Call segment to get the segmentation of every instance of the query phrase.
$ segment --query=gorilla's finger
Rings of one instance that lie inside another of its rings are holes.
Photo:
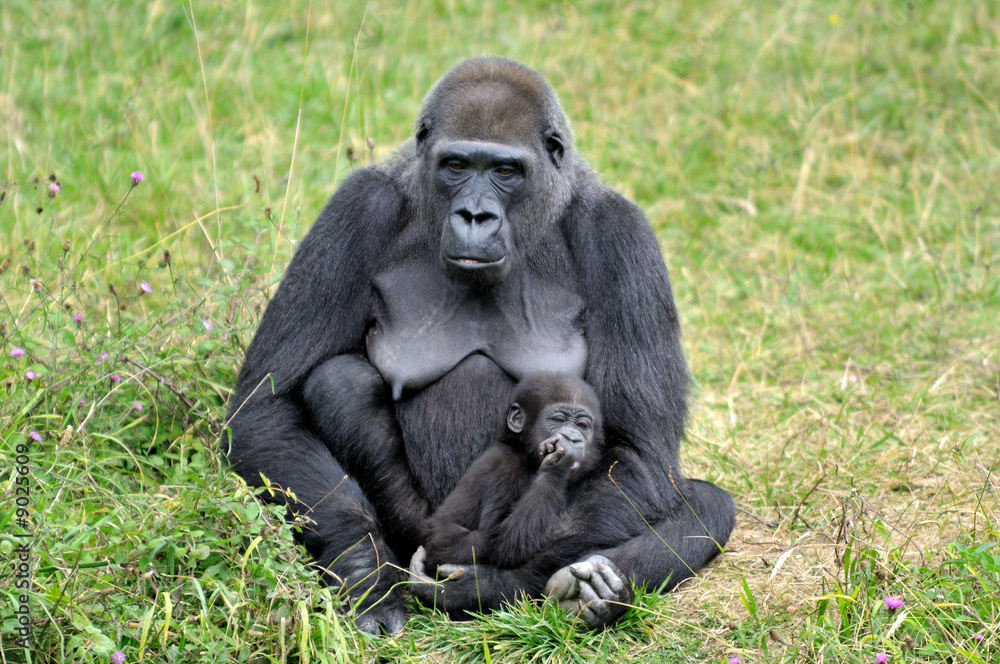
[[[465,565],[447,564],[442,564],[437,567],[438,574],[438,578],[444,580],[449,580],[460,577],[465,571]]]
[[[590,582],[581,582],[579,595],[580,599],[583,604],[603,604],[604,599]]]
[[[370,635],[379,635],[379,624],[377,619],[369,613],[357,617],[355,623],[359,630]]]
[[[399,633],[406,624],[406,615],[405,610],[388,607],[383,608],[377,606],[356,617],[356,622],[358,628],[367,634],[378,635],[382,632],[391,635]]]
[[[623,583],[609,568],[599,564],[596,569],[596,573],[591,575],[590,582],[591,585],[601,599],[610,600],[616,600],[620,597]]]
[[[580,594],[579,607],[577,611],[577,616],[585,622],[592,629],[603,625],[608,611],[608,606],[598,595],[590,584],[585,582],[580,584]]]
[[[381,620],[382,627],[387,634],[394,635],[400,633],[407,622],[407,617],[405,611],[403,612],[391,612]]]
[[[419,546],[411,558],[409,568],[410,573],[414,576],[424,581],[432,582],[433,580],[428,577],[425,570],[426,552],[423,546]]]
[[[612,561],[603,556],[593,555],[585,561],[576,564],[580,569],[578,576],[587,573],[586,580],[590,581],[603,599],[609,599],[623,602],[623,598],[630,598],[627,578]]]
[[[589,581],[594,570],[594,566],[590,559],[586,560],[575,563],[569,566],[569,569],[573,576],[582,581]]]
[[[612,623],[626,611],[627,607],[617,603],[602,600],[596,590],[590,584],[581,583],[581,608],[578,615],[592,630],[604,627]]]
[[[420,544],[412,556],[410,563],[411,569],[415,567],[419,568],[420,571],[423,572],[424,565],[426,558],[426,549]]]
[[[571,599],[574,601],[579,597],[579,581],[576,576],[572,574],[570,566],[559,568],[549,579],[546,584],[543,594],[547,596],[552,597],[561,603]]]

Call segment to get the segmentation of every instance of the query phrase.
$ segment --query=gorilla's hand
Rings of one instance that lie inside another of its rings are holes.
[[[411,577],[411,581],[418,583],[432,583],[435,581],[428,576],[425,570],[426,556],[426,550],[424,546],[420,545],[411,557],[409,568]]]
[[[410,559],[410,591],[421,603],[447,612],[454,618],[464,618],[466,612],[478,612],[499,606],[499,601],[489,589],[496,589],[500,581],[500,571],[491,565],[460,564],[443,564],[438,566],[437,571],[440,581],[435,581],[425,570],[426,554],[425,548],[421,545]],[[485,596],[480,595],[481,589]]]
[[[378,564],[371,559],[373,549],[357,546],[339,554],[336,547],[329,547],[320,558],[320,566],[323,571],[324,584],[341,593],[346,588],[357,627],[368,634],[377,635],[383,632],[392,635],[401,631],[408,620],[401,592],[395,585],[399,578],[395,568],[387,563],[376,569],[374,575],[370,570]]]
[[[444,594],[441,585],[428,575],[425,569],[426,557],[426,551],[421,544],[411,558],[409,569],[410,575],[409,588],[412,595],[425,605],[444,609]]]
[[[595,554],[586,559],[560,569],[550,577],[545,587],[544,594],[555,599],[562,608],[577,615],[592,629],[602,628],[614,623],[624,614],[633,598],[630,581],[608,558]]]
[[[394,589],[380,600],[364,609],[363,603],[357,609],[355,623],[360,630],[369,634],[377,635],[383,632],[389,635],[397,634],[402,630],[407,620],[407,616],[401,595],[398,590]]]

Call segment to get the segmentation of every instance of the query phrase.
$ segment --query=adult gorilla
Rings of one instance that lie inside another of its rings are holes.
[[[687,376],[670,284],[655,238],[639,208],[605,186],[575,152],[567,120],[552,89],[538,73],[507,59],[484,57],[463,61],[436,84],[425,100],[414,137],[389,163],[362,169],[342,185],[300,245],[248,351],[231,405],[231,462],[248,483],[259,487],[262,475],[295,495],[282,499],[293,512],[309,518],[298,536],[323,568],[326,582],[345,587],[357,605],[363,630],[399,632],[406,619],[398,583],[408,576],[399,569],[426,537],[428,516],[500,430],[514,383],[529,372],[548,370],[578,375],[594,387],[605,414],[606,447],[598,467],[571,489],[566,516],[545,550],[523,567],[505,570],[482,564],[437,587],[427,581],[410,584],[414,594],[456,613],[494,608],[521,592],[553,595],[594,627],[616,621],[632,596],[629,580],[639,584],[680,583],[717,554],[734,526],[734,506],[728,494],[711,483],[683,478],[677,460],[686,414]],[[417,556],[413,571],[424,572]]]

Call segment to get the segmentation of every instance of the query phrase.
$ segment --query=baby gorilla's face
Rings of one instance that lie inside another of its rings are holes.
[[[557,403],[546,406],[535,421],[535,425],[528,433],[535,442],[535,449],[541,461],[541,468],[545,470],[568,471],[578,469],[593,438],[594,418],[591,412],[581,405],[573,403]]]

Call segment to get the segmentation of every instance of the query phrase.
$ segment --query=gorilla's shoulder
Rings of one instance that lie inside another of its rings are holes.
[[[627,242],[643,241],[647,242],[654,237],[649,223],[643,211],[639,206],[619,192],[601,181],[593,172],[582,174],[578,179],[570,205],[567,230],[569,234],[582,234],[590,236],[600,236],[605,243],[619,238]]]
[[[403,223],[408,216],[409,200],[398,174],[389,166],[375,165],[362,168],[352,173],[336,191],[325,206],[313,228],[324,234],[357,231],[376,234],[393,232],[395,225]]]

